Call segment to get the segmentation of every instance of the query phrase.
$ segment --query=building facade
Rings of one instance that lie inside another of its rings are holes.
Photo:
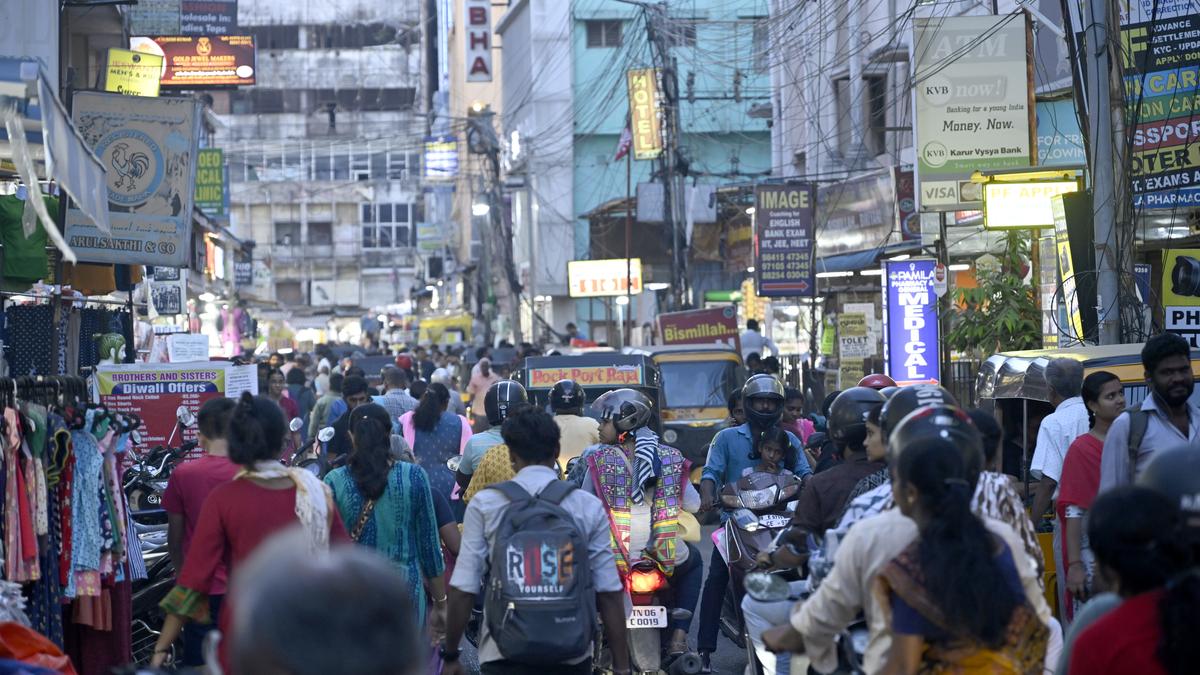
[[[214,141],[225,150],[231,183],[231,224],[236,236],[256,242],[254,295],[271,305],[263,317],[287,320],[294,328],[331,330],[326,338],[356,340],[373,326],[364,316],[410,301],[419,272],[415,253],[416,223],[424,219],[420,187],[420,152],[427,122],[423,97],[421,6],[417,0],[330,0],[318,3],[267,0],[239,5],[240,30],[255,36],[258,49],[256,86],[228,92],[210,92],[220,124]]]

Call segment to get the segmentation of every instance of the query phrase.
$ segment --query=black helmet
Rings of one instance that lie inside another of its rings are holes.
[[[880,419],[881,432],[885,443],[890,442],[891,433],[905,417],[917,409],[926,406],[936,405],[949,406],[958,406],[957,400],[949,391],[937,385],[931,384],[918,384],[902,388],[888,399],[881,412]]]
[[[611,419],[618,432],[629,432],[649,425],[653,412],[653,402],[646,395],[632,389],[625,388],[605,392],[592,403],[591,408],[602,421]]]
[[[586,402],[586,395],[583,389],[573,380],[563,379],[554,384],[550,394],[550,406],[552,411],[568,410],[581,412]]]
[[[1182,445],[1177,447],[1156,452],[1150,459],[1135,481],[1137,485],[1148,488],[1165,496],[1179,507],[1190,535],[1192,545],[1200,544],[1200,455],[1193,446]]]
[[[493,426],[497,426],[503,423],[513,408],[519,405],[529,404],[526,389],[519,383],[513,380],[500,380],[490,386],[485,395],[484,405],[487,421]]]
[[[887,399],[892,398],[895,394],[901,390],[901,387],[897,386],[890,386],[879,390],[882,395]]]
[[[917,446],[937,445],[951,452],[961,453],[967,480],[973,490],[983,469],[984,457],[981,435],[972,422],[966,412],[954,405],[936,404],[921,407],[907,415],[893,430],[888,444],[889,462],[892,466],[899,466],[898,459],[908,450]]]
[[[880,392],[873,388],[862,386],[856,386],[840,393],[831,406],[828,421],[828,432],[831,439],[840,447],[861,447],[866,438],[866,417],[873,407],[882,403],[886,400]]]
[[[755,375],[749,378],[742,389],[744,413],[748,422],[755,428],[764,429],[777,425],[782,416],[785,398],[785,390],[783,384],[775,376],[763,373]],[[752,404],[753,399],[768,399],[776,402],[773,412],[764,412],[756,410]]]

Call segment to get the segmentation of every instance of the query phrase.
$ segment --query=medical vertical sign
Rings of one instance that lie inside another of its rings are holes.
[[[940,383],[939,343],[940,337],[936,294],[933,289],[936,261],[931,258],[901,261],[886,261],[884,265],[883,288],[885,335],[884,345],[885,365],[888,374],[901,386],[925,382]]]
[[[653,68],[631,70],[627,72],[627,83],[634,159],[645,160],[658,158],[662,153],[663,147],[658,96],[658,70]]]
[[[760,184],[755,187],[755,275],[757,282],[757,294],[766,297],[813,297],[815,290],[815,278],[813,266],[814,237],[815,189],[813,185],[805,183]]]
[[[466,26],[465,41],[467,71],[466,82],[488,82],[493,81],[491,5],[490,0],[465,0]]]

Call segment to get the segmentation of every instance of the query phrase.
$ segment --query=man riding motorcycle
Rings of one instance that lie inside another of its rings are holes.
[[[670,656],[688,652],[687,634],[699,594],[702,577],[702,557],[697,549],[682,540],[678,517],[681,509],[694,513],[700,507],[700,499],[684,470],[685,461],[678,449],[662,444],[650,426],[653,415],[653,403],[646,395],[631,389],[619,389],[604,393],[590,406],[600,419],[599,436],[601,444],[582,459],[588,466],[582,488],[599,498],[609,513],[613,553],[623,580],[628,580],[630,571],[638,561],[650,559],[669,577],[676,608],[689,610],[687,620],[671,619],[672,632],[668,648]]]

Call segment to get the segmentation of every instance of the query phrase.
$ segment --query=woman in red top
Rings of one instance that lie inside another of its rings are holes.
[[[1191,552],[1179,508],[1161,494],[1143,487],[1125,486],[1107,491],[1096,500],[1088,518],[1088,532],[1097,563],[1097,581],[1122,597],[1122,603],[1082,631],[1075,640],[1070,656],[1069,675],[1182,675],[1196,672],[1200,659],[1200,641],[1196,632],[1200,622],[1200,578],[1191,567]]]
[[[252,396],[246,392],[239,401],[233,413],[228,434],[229,458],[242,468],[233,480],[214,489],[204,503],[177,585],[160,605],[168,615],[155,649],[152,665],[159,666],[164,662],[185,620],[209,621],[208,595],[223,560],[232,579],[239,565],[263,542],[279,531],[298,525],[306,535],[314,553],[327,550],[331,542],[348,544],[349,540],[328,488],[314,475],[301,469],[284,467],[279,461],[287,428],[279,406],[268,398]],[[228,628],[236,598],[228,596],[221,608],[218,626],[222,635],[230,635]],[[222,642],[220,650],[222,665],[228,674],[227,645]]]
[[[1094,573],[1092,555],[1083,531],[1084,517],[1099,489],[1101,454],[1110,425],[1125,409],[1125,399],[1121,382],[1117,376],[1107,371],[1100,371],[1085,377],[1082,388],[1082,397],[1088,410],[1091,427],[1088,432],[1078,437],[1069,447],[1060,478],[1056,509],[1060,530],[1064,532],[1061,568],[1066,570],[1067,600],[1064,615],[1067,622],[1071,621],[1080,604],[1089,597]]]

